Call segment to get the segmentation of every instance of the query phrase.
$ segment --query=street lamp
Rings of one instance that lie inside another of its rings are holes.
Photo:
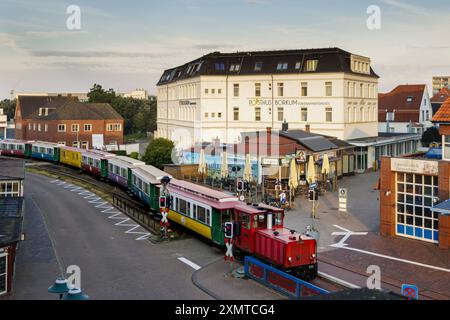
[[[74,289],[69,290],[62,300],[79,300],[77,301],[84,300],[89,300],[89,296],[85,294],[82,293],[81,289],[76,288],[72,288]]]
[[[48,292],[53,293],[59,294],[60,301],[62,298],[63,300],[63,295],[69,292],[72,288],[68,283],[67,279],[60,277],[62,278],[57,278],[54,284],[48,288]]]

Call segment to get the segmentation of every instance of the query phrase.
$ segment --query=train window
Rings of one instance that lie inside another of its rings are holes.
[[[53,149],[52,148],[48,148],[47,151],[47,152],[49,155],[53,155]]]
[[[281,226],[283,221],[282,217],[282,213],[280,212],[278,213],[274,213],[273,216],[273,224],[277,226]]]
[[[150,194],[149,190],[149,186],[148,183],[144,183],[144,191],[148,196]]]
[[[98,160],[94,160],[94,167],[99,168],[100,168],[100,161]]]
[[[245,229],[250,229],[250,215],[244,214],[240,214],[239,217],[239,221],[241,221],[242,227],[247,228]]]
[[[258,215],[254,215],[253,228],[265,228],[266,226],[266,216],[264,214],[260,214]]]
[[[40,153],[45,153],[45,148],[44,147],[40,147]]]
[[[113,170],[113,166],[110,162],[108,165],[108,169],[111,173],[115,172]]]
[[[197,207],[197,220],[202,221],[200,222],[206,223],[207,221],[206,215],[207,217],[206,209],[204,207],[198,206]]]
[[[179,213],[185,215],[189,215],[189,203],[183,199],[179,199]],[[194,206],[194,213],[195,211],[195,204]]]
[[[38,147],[37,146],[33,146],[33,152],[37,153],[38,151]]]
[[[125,168],[121,168],[121,173],[122,171],[121,175],[123,178],[127,178],[127,170]]]

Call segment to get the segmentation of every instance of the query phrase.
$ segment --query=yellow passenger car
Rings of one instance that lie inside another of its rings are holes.
[[[60,162],[67,165],[78,168],[82,168],[82,149],[74,148],[75,147],[62,146],[60,149]]]

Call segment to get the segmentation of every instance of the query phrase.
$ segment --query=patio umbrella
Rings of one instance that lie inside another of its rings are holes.
[[[223,178],[227,178],[229,173],[228,168],[227,156],[227,152],[225,150],[222,154],[222,160],[221,173],[221,177]]]
[[[322,168],[321,173],[324,174],[329,174],[330,169],[330,165],[328,155],[326,154],[324,154],[323,159]]]
[[[251,165],[250,154],[246,154],[245,163],[243,178],[243,179],[247,181],[251,181],[252,177],[252,170]]]
[[[307,171],[307,180],[310,182],[308,183],[312,183],[316,181],[316,176],[315,165],[314,160],[312,155],[308,157],[310,158],[309,159]]]
[[[293,158],[290,163],[290,168],[289,181],[289,185],[291,193],[292,193],[293,190],[295,193],[295,190],[298,186],[298,177],[296,165],[295,158]]]
[[[201,149],[199,157],[198,169],[198,173],[202,174],[202,175],[206,173],[207,164],[206,166],[206,164],[204,151],[205,150]]]

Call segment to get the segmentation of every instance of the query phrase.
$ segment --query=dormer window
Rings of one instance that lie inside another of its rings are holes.
[[[283,71],[288,69],[288,63],[284,62],[280,62],[282,63],[278,63],[277,67],[277,71]]]
[[[240,65],[238,64],[232,64],[230,67],[230,71],[233,72],[238,72],[240,69]]]
[[[318,60],[316,59],[311,59],[306,61],[305,70],[305,71],[309,72],[313,72],[317,70],[318,62]]]
[[[256,62],[255,64],[254,71],[261,71],[262,69],[263,63],[261,62]]]
[[[301,62],[296,62],[295,66],[295,70],[300,70],[301,66]]]
[[[412,96],[408,96],[406,100],[408,104],[409,103],[412,103],[413,101],[413,97]]]
[[[225,71],[225,64],[222,62],[218,63],[215,63],[215,70],[218,71]]]

